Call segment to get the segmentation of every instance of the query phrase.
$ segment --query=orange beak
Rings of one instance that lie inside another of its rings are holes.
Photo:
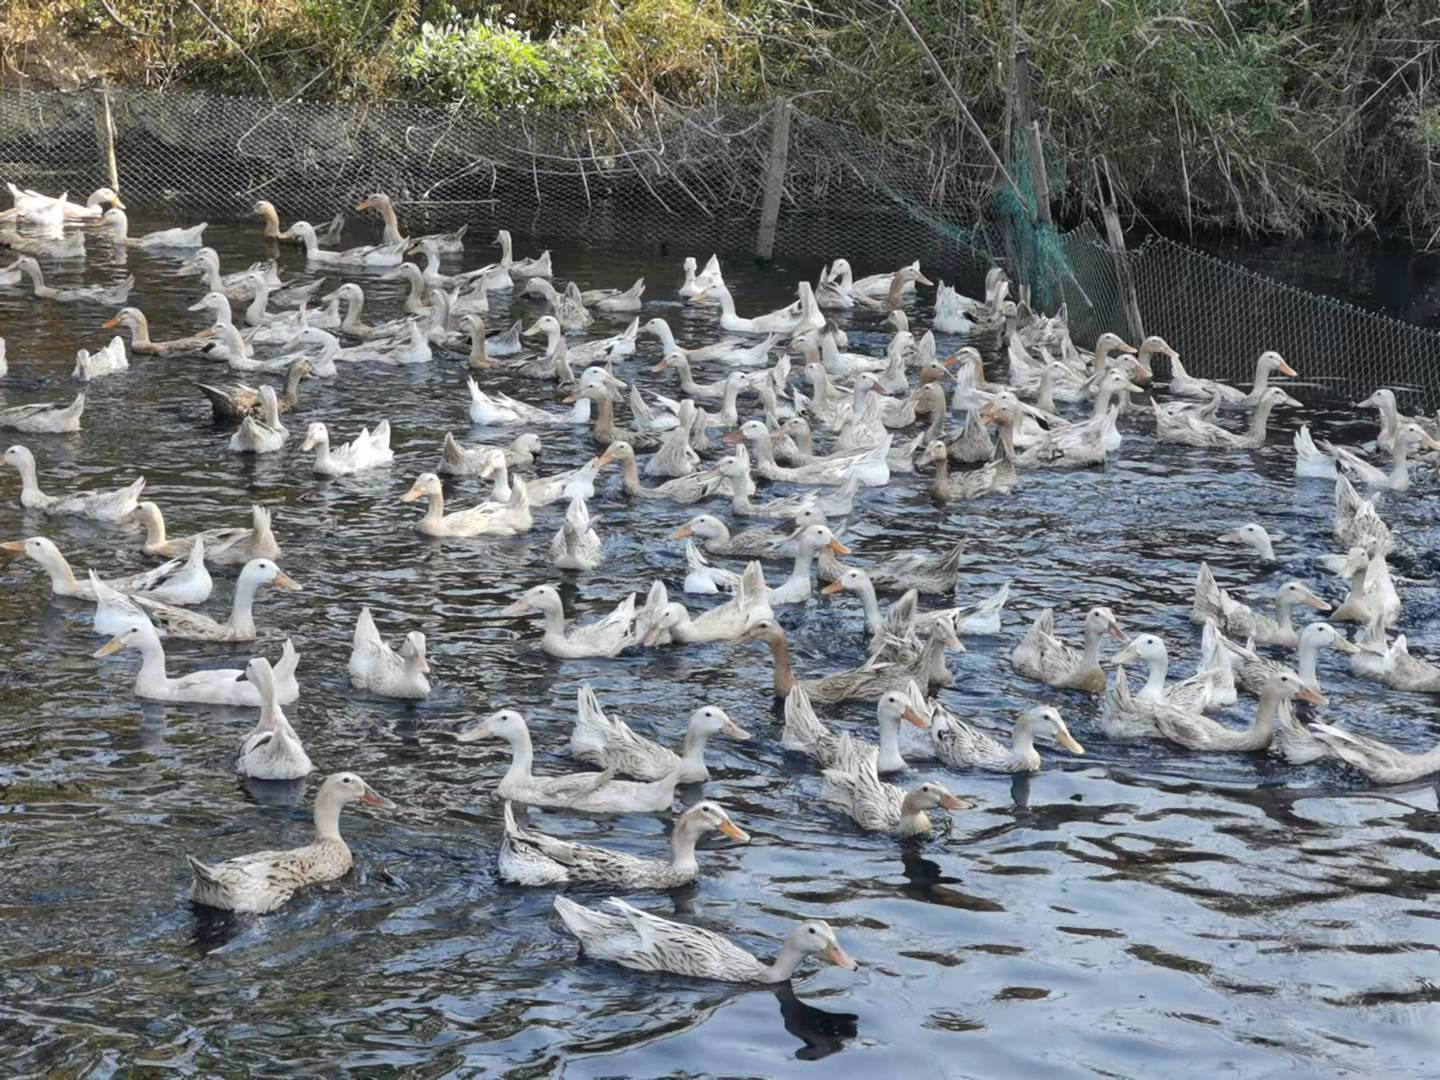
[[[680,528],[670,535],[669,539],[680,539],[692,537],[694,535],[691,527],[687,525]]]
[[[922,729],[928,729],[930,726],[930,721],[925,717],[911,708],[906,708],[902,714],[902,717],[916,727]]]
[[[719,826],[719,830],[726,836],[736,841],[747,844],[750,839],[749,835],[742,830],[732,822],[728,821],[724,821]]]
[[[837,579],[823,587],[820,592],[824,595],[833,595],[843,591],[843,586],[840,580]]]
[[[960,810],[973,808],[975,804],[952,795],[946,794],[941,800],[941,805],[944,809],[951,810]]]
[[[1287,363],[1282,361],[1278,369],[1279,374],[1286,376],[1293,377],[1297,375],[1297,371]]]
[[[1302,687],[1301,691],[1296,695],[1298,699],[1316,705],[1323,705],[1328,704],[1328,699],[1312,688],[1306,687]]]
[[[102,324],[102,329],[112,329],[117,328],[120,324],[119,316],[116,316]]]
[[[615,460],[612,455],[608,447],[600,456],[598,459],[598,467],[603,467],[611,463]]]
[[[363,211],[371,208],[373,204],[370,199],[366,198],[356,205],[356,211]]]
[[[854,971],[858,965],[851,959],[837,943],[833,943],[824,950],[825,957],[833,964],[846,970]]]
[[[828,546],[831,551],[838,555],[847,555],[851,554],[851,550],[836,539],[832,539]]]

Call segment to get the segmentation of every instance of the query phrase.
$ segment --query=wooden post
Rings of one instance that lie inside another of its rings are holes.
[[[772,125],[772,136],[770,150],[765,163],[763,197],[760,222],[756,242],[756,258],[760,261],[768,261],[772,258],[787,169],[791,107],[787,98],[776,101]]]
[[[120,189],[114,139],[114,129],[108,87],[102,84],[96,87],[94,104],[97,145],[109,187],[118,194]]]
[[[1126,254],[1126,246],[1114,196],[1114,188],[1109,176],[1108,161],[1103,161],[1107,183],[1108,195],[1102,205],[1102,211],[1108,244],[1116,265],[1117,278],[1131,342],[1137,347],[1145,335],[1134,280]]]
[[[1046,226],[1053,226],[1048,178],[1044,160],[1043,149],[1038,121],[1032,121],[1027,133],[1031,177],[1036,199],[1036,220]]]

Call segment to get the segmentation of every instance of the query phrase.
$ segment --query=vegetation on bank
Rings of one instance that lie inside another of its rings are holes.
[[[1046,130],[1052,168],[1072,215],[1091,204],[1097,187],[1091,163],[1102,156],[1133,209],[1173,220],[1292,231],[1319,224],[1354,230],[1377,224],[1409,226],[1424,243],[1440,223],[1440,178],[1432,161],[1440,151],[1440,18],[1427,0],[970,0],[901,0],[925,47],[882,0],[505,0],[10,0],[0,11],[0,70],[44,83],[93,76],[152,86],[188,83],[219,91],[365,100],[397,96],[490,111],[555,109],[624,112],[658,95],[679,102],[803,96],[802,107],[924,153],[937,165],[981,161],[984,154],[927,61],[928,46],[1000,153],[1010,111],[1011,51],[1023,46],[1033,59],[1032,111]]]

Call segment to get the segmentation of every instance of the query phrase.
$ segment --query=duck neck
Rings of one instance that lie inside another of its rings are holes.
[[[210,292],[223,292],[224,284],[219,271],[218,261],[207,261],[202,264],[203,276],[206,290]]]
[[[676,340],[670,327],[665,319],[656,317],[653,321],[652,331],[661,344],[662,357],[670,355],[678,350]]]
[[[425,284],[419,272],[404,274],[409,286],[403,309],[409,314],[416,315],[428,314],[429,309],[423,302]]]
[[[697,730],[692,726],[687,728],[682,744],[680,758],[692,770],[704,770],[704,756],[709,737],[707,733]],[[694,838],[690,842],[693,849]]]
[[[808,585],[810,580],[812,567],[818,551],[813,547],[802,542],[798,546],[789,580],[794,583],[803,583]]]
[[[316,440],[315,445],[316,454],[315,463],[317,469],[328,469],[331,465],[331,451],[328,433],[326,437]]]
[[[400,231],[397,218],[393,206],[389,200],[384,200],[377,205],[384,222],[384,244],[398,244],[404,239]]]
[[[1409,487],[1408,466],[1408,450],[1404,440],[1397,437],[1394,442],[1392,453],[1393,464],[1389,479],[1389,486],[1394,489],[1401,490]]]
[[[759,976],[761,981],[771,983],[785,982],[791,978],[806,955],[787,940],[778,956],[770,964],[762,966]]]
[[[486,350],[486,330],[483,322],[477,320],[473,325],[471,337],[471,345],[468,357],[468,365],[473,368],[491,366]]]
[[[508,502],[511,496],[511,487],[508,476],[508,466],[502,453],[497,455],[496,462],[493,472],[494,477],[491,497],[494,501],[503,502]]]
[[[265,206],[259,212],[264,224],[264,237],[269,240],[279,241],[281,232],[278,213],[273,206]]]
[[[880,772],[895,772],[904,770],[907,765],[901,753],[899,743],[899,720],[889,716],[884,716],[879,719],[879,747],[878,768]]]
[[[357,291],[346,294],[347,305],[344,317],[340,324],[341,330],[352,334],[358,329],[364,302],[363,292]]]
[[[671,855],[670,864],[672,870],[680,873],[691,874],[698,872],[698,862],[696,854],[697,832],[688,820],[682,819],[675,828],[671,837]]]
[[[1279,714],[1282,698],[1274,693],[1267,693],[1262,691],[1254,723],[1251,729],[1251,733],[1263,739],[1262,746],[1267,746],[1271,740]]]
[[[1101,633],[1101,628],[1087,625],[1084,632],[1083,643],[1082,667],[1087,670],[1099,667],[1099,657]]]
[[[48,575],[52,584],[52,591],[64,595],[72,595],[82,587],[74,575],[73,569],[63,555],[57,552],[54,559],[48,559],[40,564]]]
[[[501,257],[499,265],[507,270],[513,265],[513,248],[511,236],[508,232],[500,232],[499,239],[502,251]]]
[[[1255,408],[1248,431],[1248,440],[1258,446],[1264,443],[1267,433],[1268,418],[1273,406],[1271,402],[1262,400]]]
[[[114,239],[117,243],[122,244],[126,243],[128,236],[128,219],[122,215],[111,219],[109,223],[111,227]]]
[[[906,281],[905,276],[898,272],[893,275],[887,295],[887,306],[892,309],[901,307],[903,303],[903,298]]]
[[[294,362],[288,371],[284,394],[286,403],[293,409],[299,404],[299,386],[304,374],[299,362]]]
[[[1293,608],[1293,601],[1282,595],[1277,600],[1277,624],[1282,631],[1289,633],[1294,633],[1292,620]],[[1363,576],[1359,579],[1363,581]]]
[[[756,436],[751,442],[756,464],[763,468],[774,469],[778,467],[774,456],[772,440],[767,429],[764,433]]]
[[[879,607],[873,582],[867,577],[863,577],[857,590],[860,596],[863,606],[867,630],[871,634],[877,633],[883,624],[883,620]]]
[[[1139,694],[1149,700],[1160,700],[1164,698],[1166,681],[1168,673],[1168,655],[1150,657],[1148,662],[1149,670],[1147,681]]]
[[[35,461],[27,455],[22,455],[15,467],[20,475],[22,486],[22,504],[28,501],[44,501],[45,496],[38,483]]]
[[[744,387],[740,380],[732,380],[727,382],[722,400],[721,416],[727,424],[734,426],[738,424],[738,397]]]
[[[930,832],[933,826],[926,812],[916,806],[913,800],[915,793],[911,791],[902,801],[900,809],[900,817],[894,828],[895,833],[901,836],[917,836]]]
[[[152,345],[148,327],[148,321],[142,312],[137,312],[135,317],[127,323],[131,336],[132,347],[140,347]]]
[[[504,782],[515,783],[527,782],[531,779],[534,754],[528,729],[524,729],[515,735],[513,739],[508,740],[512,757],[504,778]]]
[[[714,290],[721,307],[722,315],[724,318],[733,320],[737,318],[737,314],[733,297],[727,288],[721,287]]]
[[[1269,377],[1269,368],[1261,359],[1257,364],[1255,375],[1250,396],[1257,401],[1268,387]]]
[[[339,829],[339,822],[341,807],[337,791],[333,789],[323,789],[317,797],[314,809],[314,823],[317,840],[343,843]]]
[[[1297,672],[1301,682],[1304,686],[1318,689],[1317,674],[1317,663],[1320,643],[1302,635],[1297,648]]]
[[[948,452],[944,455],[934,459],[934,473],[933,484],[936,490],[942,492],[946,491],[949,486],[949,457]]]
[[[627,455],[621,459],[621,463],[623,486],[627,493],[634,495],[640,494],[642,489],[641,481],[637,461],[633,455]]]
[[[438,487],[427,494],[427,506],[422,521],[432,524],[439,524],[444,518],[444,499],[443,490]]]
[[[263,282],[256,281],[254,285],[254,295],[245,312],[245,320],[252,325],[261,325],[265,320],[266,309],[268,302],[269,290]]]
[[[558,603],[553,606],[548,606],[542,610],[544,630],[545,635],[555,634],[563,637],[565,629],[565,617],[563,607]]]
[[[146,534],[145,546],[148,548],[164,546],[167,540],[166,527],[162,515],[156,506],[153,512],[147,512],[139,515]]]
[[[138,647],[142,657],[141,666],[136,678],[136,684],[146,683],[152,686],[163,683],[167,680],[166,659],[162,644],[157,636],[153,634],[140,635]]]
[[[260,585],[259,581],[242,574],[235,591],[229,625],[232,630],[247,637],[253,637],[255,633],[255,625],[253,617],[253,605]]]
[[[777,633],[766,638],[772,654],[774,669],[774,696],[782,698],[789,694],[796,684],[788,641],[783,633]]]

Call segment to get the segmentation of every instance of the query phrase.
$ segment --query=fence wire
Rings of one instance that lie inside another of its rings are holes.
[[[122,192],[181,215],[243,215],[262,197],[276,204],[284,218],[324,219],[375,190],[390,193],[423,228],[469,223],[477,233],[504,226],[530,241],[556,240],[633,250],[753,253],[761,216],[776,108],[765,104],[678,108],[659,101],[645,114],[591,118],[521,115],[492,118],[401,102],[364,106],[224,97],[192,91],[115,90],[110,97]],[[1028,162],[1018,143],[1009,154],[1020,191],[1001,190],[978,148],[966,160],[964,144],[928,155],[816,118],[793,106],[774,251],[780,257],[859,257],[869,266],[899,265],[919,258],[928,272],[973,286],[991,264],[1031,280],[1038,307],[1065,303],[1077,343],[1126,326],[1116,259],[1090,223],[1062,235],[1036,225]],[[1391,384],[1412,410],[1440,407],[1440,334],[1275,281],[1169,240],[1153,239],[1127,255],[1147,330],[1167,337],[1194,374],[1244,381],[1261,350],[1278,349],[1315,384],[1341,396]],[[0,94],[0,174],[20,185],[82,195],[102,183],[94,93],[16,90]]]

